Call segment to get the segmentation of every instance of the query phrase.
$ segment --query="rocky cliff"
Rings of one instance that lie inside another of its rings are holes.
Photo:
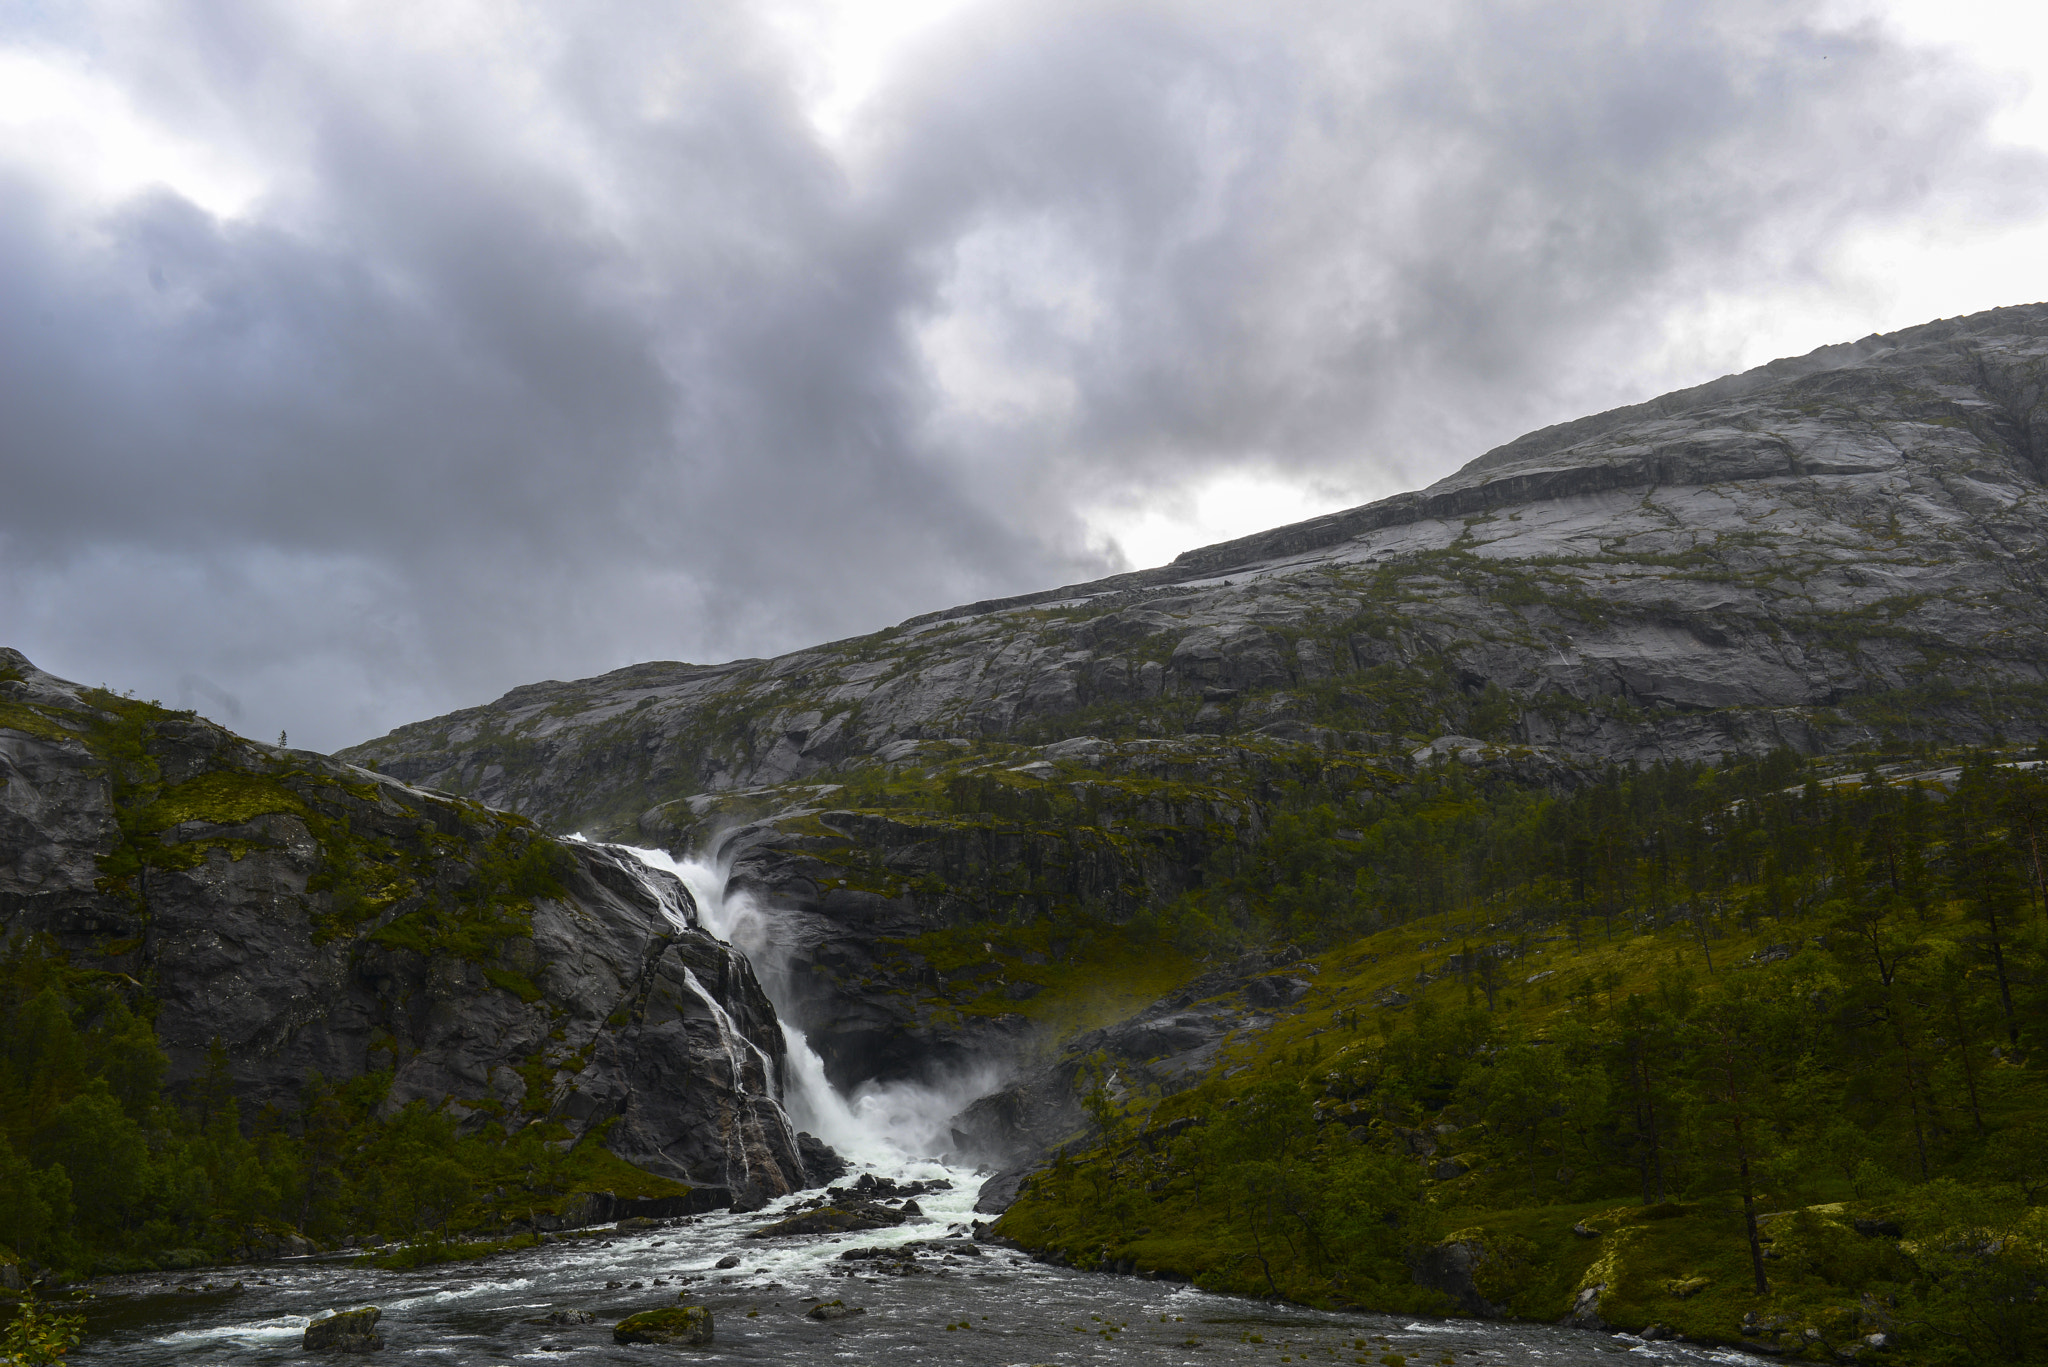
[[[54,679],[11,650],[0,650],[0,942],[47,934],[70,958],[126,980],[152,1012],[173,1087],[197,1077],[216,1038],[225,1047],[245,1115],[272,1103],[290,1112],[311,1070],[335,1082],[388,1071],[387,1114],[417,1099],[449,1108],[470,1127],[555,1122],[652,1173],[721,1194],[772,1196],[805,1183],[795,1139],[774,1095],[782,1041],[772,1010],[744,957],[697,927],[689,894],[676,880],[608,847],[553,839],[524,819],[309,754],[250,742],[196,717]]]
[[[1169,567],[931,614],[889,630],[781,657],[704,666],[652,662],[581,682],[526,685],[492,704],[409,726],[345,753],[357,763],[518,812],[553,830],[722,853],[737,880],[786,908],[782,965],[814,1019],[849,1022],[827,1058],[842,1081],[902,1070],[933,1050],[1028,1034],[1027,1014],[997,1010],[1014,974],[963,986],[931,952],[935,933],[1042,921],[1063,906],[1121,918],[1186,893],[1217,861],[1264,838],[1275,796],[1310,782],[1362,793],[1450,756],[1511,781],[1566,786],[1593,764],[2039,737],[2048,727],[2048,608],[2041,596],[2041,553],[2048,540],[2048,305],[1996,310],[1839,346],[1517,439],[1425,490],[1182,555]]]

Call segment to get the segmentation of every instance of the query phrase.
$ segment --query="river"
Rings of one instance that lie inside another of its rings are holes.
[[[385,1348],[371,1360],[470,1367],[519,1362],[644,1364],[688,1359],[899,1367],[915,1364],[1167,1364],[1359,1362],[1406,1367],[1478,1367],[1482,1364],[1755,1364],[1747,1354],[1544,1326],[1317,1311],[1201,1292],[1184,1285],[1054,1267],[970,1235],[981,1174],[928,1159],[944,1120],[971,1098],[972,1082],[833,1093],[807,1041],[790,1031],[789,1105],[797,1122],[833,1143],[861,1171],[899,1182],[952,1183],[916,1198],[924,1216],[897,1227],[849,1235],[755,1240],[745,1236],[809,1195],[799,1194],[755,1215],[712,1214],[635,1233],[602,1232],[474,1262],[396,1273],[329,1256],[202,1272],[102,1279],[87,1304],[88,1336],[73,1360],[109,1364],[261,1364],[303,1360],[300,1338],[310,1317],[364,1305],[380,1307]],[[725,899],[720,871],[646,851],[642,857],[685,878],[707,927],[758,957],[774,953],[761,909]],[[710,1307],[716,1336],[704,1350],[615,1345],[611,1325],[630,1314],[679,1302]],[[807,1312],[830,1301],[862,1313],[822,1322]],[[872,1248],[913,1255],[846,1259],[843,1254]]]

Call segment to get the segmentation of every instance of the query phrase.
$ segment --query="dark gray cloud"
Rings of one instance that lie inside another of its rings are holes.
[[[1528,426],[1642,395],[1645,344],[1718,302],[1827,294],[1833,252],[1863,228],[2036,213],[2042,168],[1990,140],[1984,82],[1872,30],[1828,31],[1792,4],[1264,6],[1081,3],[966,6],[922,36],[839,142],[810,125],[785,39],[734,4],[611,4],[343,22],[283,4],[75,8],[0,41],[90,68],[150,123],[248,168],[264,189],[230,215],[211,214],[174,184],[93,200],[15,144],[0,169],[0,637],[52,667],[327,748],[537,677],[586,674],[642,658],[765,653],[881,625],[917,611],[1118,568],[1084,521],[1233,468],[1262,468],[1365,496],[1433,477]]]

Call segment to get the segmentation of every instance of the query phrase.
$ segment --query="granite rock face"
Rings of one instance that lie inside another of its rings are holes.
[[[736,887],[777,908],[776,943],[758,959],[804,1027],[833,1023],[819,1046],[841,1084],[1011,1046],[1030,1031],[1022,1016],[929,1010],[938,969],[884,948],[950,925],[1020,922],[1057,905],[1088,905],[1115,916],[1172,898],[1212,854],[1259,837],[1272,787],[1298,765],[1363,765],[1395,782],[1426,764],[1464,764],[1517,782],[1567,789],[1596,766],[1792,749],[1817,754],[1873,741],[2012,742],[2048,735],[2048,608],[2041,573],[2048,531],[2048,304],[1950,319],[1821,351],[1518,438],[1427,489],[1187,553],[1163,568],[938,612],[878,633],[770,659],[705,666],[652,662],[580,682],[529,684],[488,705],[412,725],[344,753],[360,764],[522,813],[548,828],[717,856]],[[1088,805],[1089,820],[1060,827],[993,803],[990,774]],[[846,774],[923,773],[933,791],[925,811],[872,811]]]
[[[1184,554],[1168,567],[940,612],[879,633],[777,658],[711,666],[647,663],[581,682],[525,685],[495,703],[408,726],[345,753],[381,771],[478,797],[551,826],[633,836],[648,809],[689,795],[785,784],[914,742],[1002,736],[1040,742],[1093,731],[1106,713],[1145,717],[1164,734],[1254,732],[1328,706],[1304,695],[1353,685],[1370,694],[1374,671],[1415,671],[1469,697],[1498,690],[1499,736],[1597,759],[1707,758],[1787,744],[1811,752],[1847,745],[1887,728],[1981,738],[2002,722],[2035,729],[2048,629],[2039,571],[2048,528],[2048,304],[1947,320],[1831,348],[1519,438],[1425,490]]]
[[[212,1039],[223,1041],[244,1106],[294,1106],[309,1070],[337,1081],[392,1067],[388,1110],[418,1100],[450,1108],[471,1127],[549,1118],[577,1135],[608,1120],[607,1147],[641,1168],[695,1185],[777,1195],[805,1184],[795,1136],[777,1102],[775,1077],[784,1043],[771,1006],[742,955],[695,926],[695,908],[681,883],[610,847],[553,839],[519,819],[310,754],[251,743],[201,719],[69,684],[0,649],[0,936],[47,933],[67,952],[143,983],[159,1003],[156,1023],[174,1086],[201,1073]]]

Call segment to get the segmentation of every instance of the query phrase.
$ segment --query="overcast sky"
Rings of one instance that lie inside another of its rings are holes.
[[[771,654],[963,601],[1162,562],[1187,547],[1425,484],[1519,432],[1871,331],[2048,296],[2048,108],[2025,61],[2048,73],[2038,5],[1836,3],[1117,3],[1113,0],[407,3],[16,2],[0,6],[0,639],[57,673],[193,708],[250,734],[328,750],[542,677],[581,677],[639,660]]]

